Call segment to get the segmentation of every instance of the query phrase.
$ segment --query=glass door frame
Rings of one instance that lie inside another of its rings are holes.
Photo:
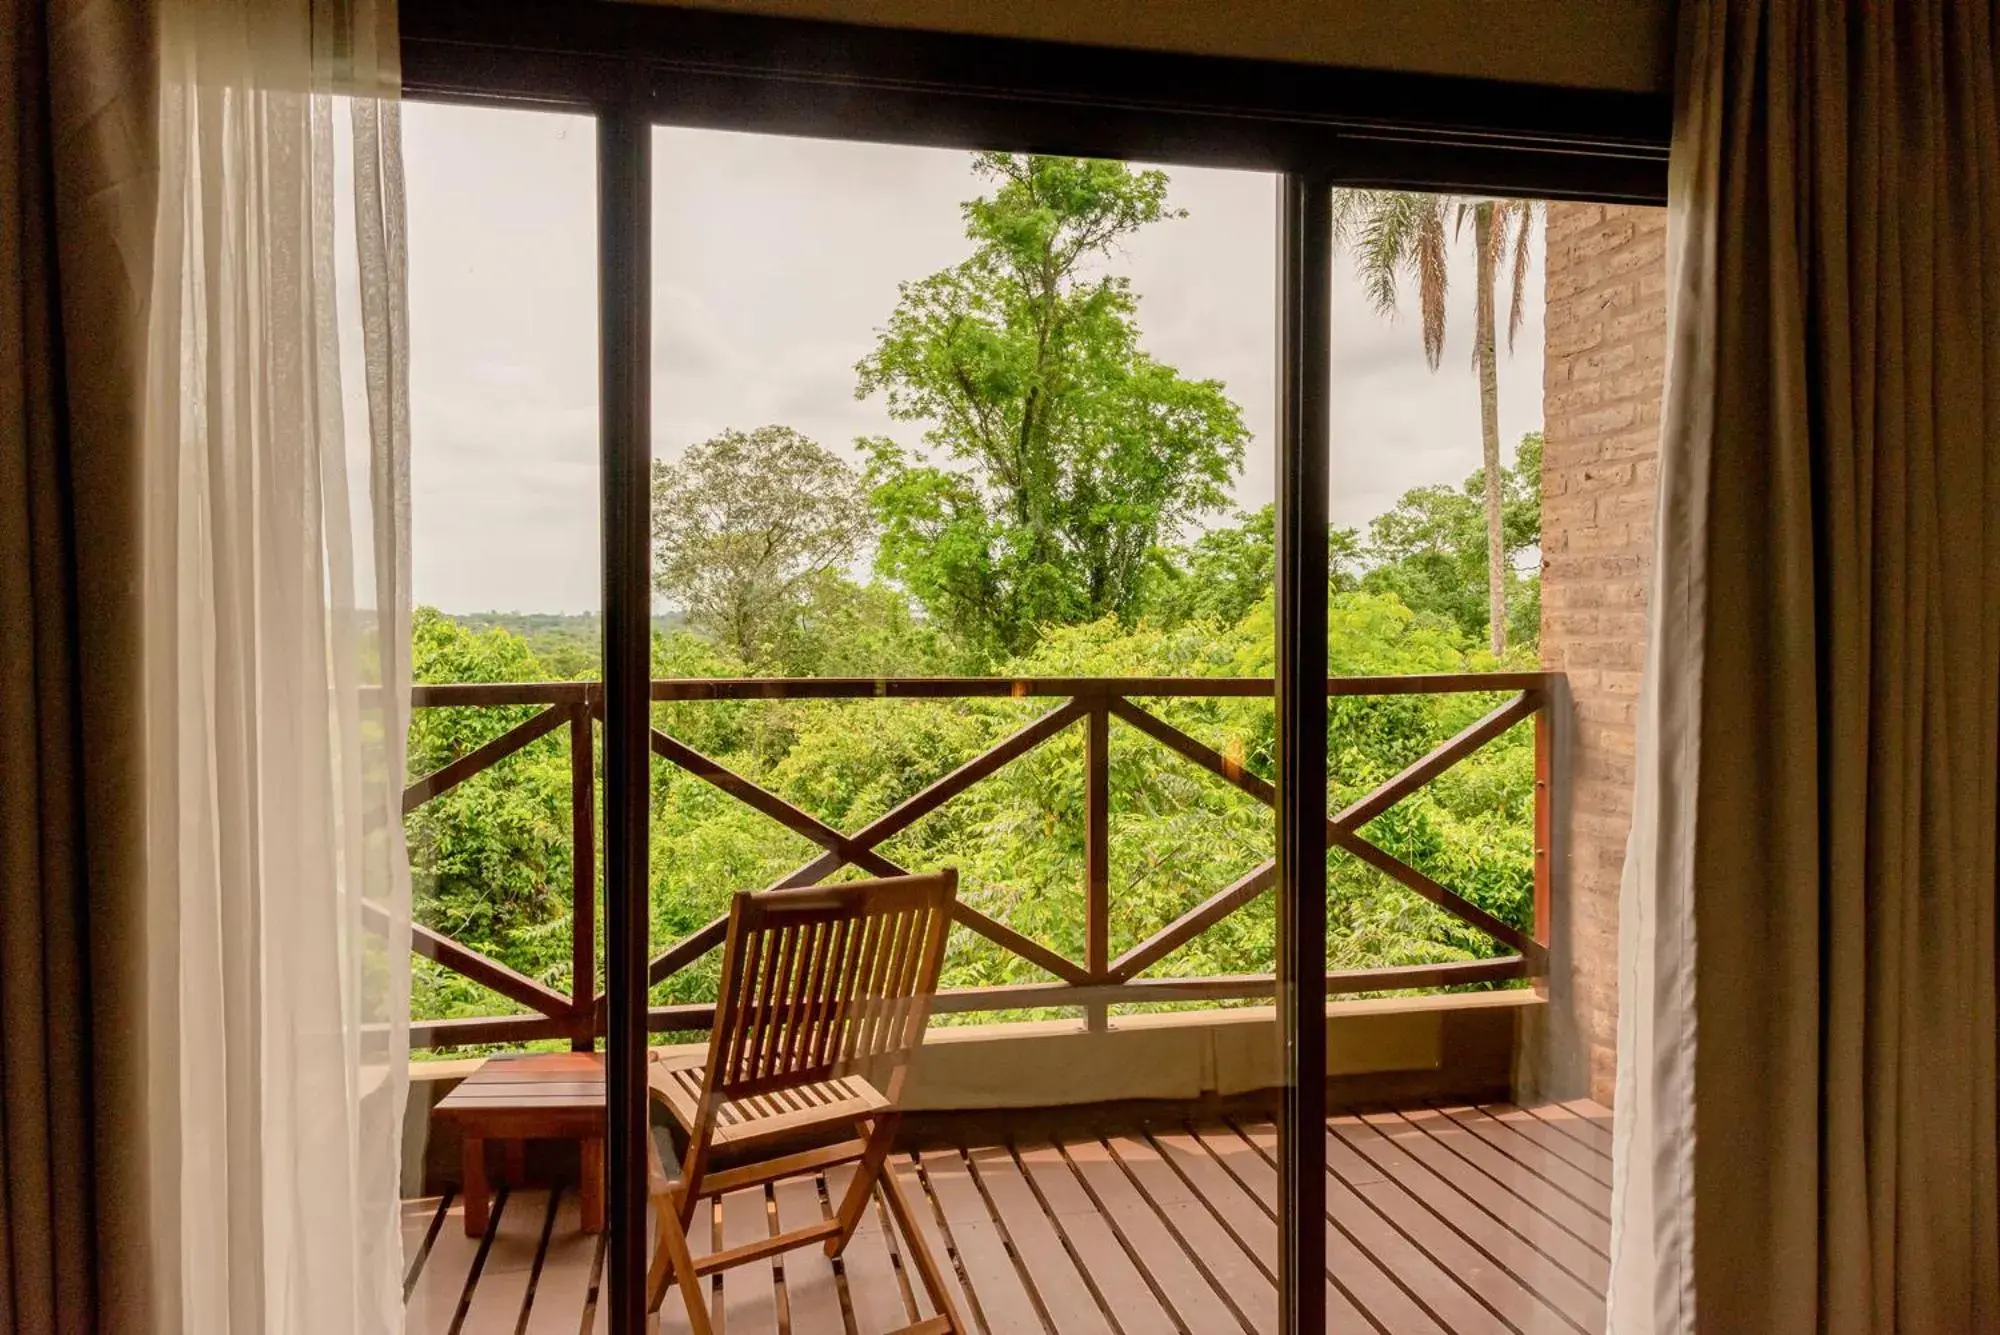
[[[1331,191],[1350,186],[1664,203],[1670,108],[1662,97],[881,29],[630,4],[549,4],[526,0],[402,0],[401,21],[405,97],[582,111],[597,117],[604,694],[607,1161],[607,1268],[601,1292],[612,1335],[639,1335],[645,1324],[649,904],[651,141],[655,124],[976,149],[1008,149],[1271,171],[1278,179],[1277,663],[1278,1009],[1284,1080],[1279,1129],[1279,1312],[1286,1335],[1325,1330],[1326,704],[1332,235]]]

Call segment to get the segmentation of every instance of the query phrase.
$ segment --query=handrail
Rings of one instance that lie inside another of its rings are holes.
[[[1134,678],[746,678],[654,680],[654,701],[967,698],[1060,699],[1058,704],[852,833],[841,831],[654,727],[652,753],[820,846],[821,853],[775,882],[773,888],[813,884],[848,864],[882,876],[904,871],[877,847],[971,786],[1080,722],[1086,727],[1086,959],[1074,962],[961,901],[954,921],[1053,976],[1056,981],[953,990],[939,996],[937,1012],[1080,1006],[1100,1026],[1109,1005],[1272,996],[1273,975],[1155,979],[1139,975],[1263,893],[1274,882],[1275,862],[1267,860],[1116,958],[1109,958],[1108,728],[1111,718],[1268,806],[1276,800],[1270,783],[1136,703],[1161,697],[1256,698],[1273,694],[1267,678]],[[1496,672],[1329,678],[1329,696],[1380,697],[1458,693],[1511,694],[1506,702],[1327,820],[1328,840],[1512,952],[1501,956],[1440,964],[1329,972],[1328,987],[1333,994],[1437,987],[1541,977],[1548,973],[1554,751],[1552,708],[1563,678],[1554,672]],[[1361,827],[1517,725],[1531,720],[1535,729],[1534,928],[1529,933],[1502,921],[1360,834]],[[573,867],[595,869],[593,720],[602,721],[601,687],[595,682],[425,684],[411,689],[413,709],[542,705],[543,710],[406,787],[406,814],[541,737],[566,727],[571,742]],[[538,1013],[414,1022],[414,1047],[566,1037],[587,1048],[604,1029],[603,1001],[595,995],[595,898],[594,894],[573,895],[573,981],[566,996],[432,930],[415,933],[414,951]],[[670,978],[722,943],[720,916],[662,951],[648,969],[652,984]],[[653,1007],[652,1029],[700,1029],[713,1018],[709,1005]]]

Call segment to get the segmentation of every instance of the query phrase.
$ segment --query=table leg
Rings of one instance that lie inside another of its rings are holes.
[[[604,1141],[602,1137],[588,1137],[580,1140],[581,1179],[580,1196],[582,1227],[586,1232],[601,1232],[604,1227],[605,1212]]]
[[[503,1141],[503,1167],[506,1185],[513,1189],[520,1189],[526,1184],[525,1150],[525,1141],[520,1138],[510,1138]]]
[[[467,1237],[482,1237],[488,1224],[489,1200],[489,1188],[485,1160],[485,1144],[482,1138],[467,1136],[462,1139],[461,1153],[464,1200],[464,1226]]]

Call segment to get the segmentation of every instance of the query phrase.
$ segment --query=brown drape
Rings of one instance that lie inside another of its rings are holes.
[[[0,0],[0,1332],[144,1331],[151,1328],[142,1110],[142,852],[138,662],[138,429],[151,249],[155,80],[148,9],[132,0]]]
[[[1661,796],[1688,836],[1693,900],[1693,1328],[1714,1332],[1965,1332],[2000,1329],[2000,1185],[1996,1184],[1995,834],[2000,811],[2000,49],[1993,0],[1815,3],[1810,0],[1688,0],[1676,158],[1676,309],[1663,454],[1661,667],[1688,712],[1659,741],[1694,758],[1690,789]]]

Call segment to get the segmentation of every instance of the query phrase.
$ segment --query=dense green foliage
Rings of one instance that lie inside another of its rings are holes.
[[[1488,639],[1488,531],[1484,471],[1470,475],[1458,489],[1439,484],[1407,491],[1396,507],[1371,521],[1360,554],[1366,571],[1358,577],[1361,588],[1395,595],[1414,611],[1450,622],[1476,642]],[[1506,556],[1502,566],[1510,643],[1532,645],[1539,639],[1539,579],[1518,569],[1522,557],[1538,548],[1540,532],[1542,436],[1531,432],[1519,442],[1513,466],[1502,470],[1502,520]]]
[[[1115,240],[1168,215],[1165,175],[1099,163],[989,155],[974,164],[995,190],[965,205],[971,259],[905,288],[859,384],[926,429],[939,464],[870,442],[865,476],[782,426],[723,434],[655,477],[656,582],[681,611],[654,624],[655,677],[919,675],[1269,677],[1274,665],[1272,510],[1192,533],[1189,520],[1217,509],[1239,464],[1245,431],[1220,383],[1186,380],[1140,351],[1134,296],[1103,264]],[[1532,665],[1537,583],[1513,564],[1539,543],[1539,436],[1526,437],[1504,482],[1511,651],[1499,662],[1487,651],[1485,479],[1414,489],[1364,529],[1331,534],[1329,652],[1336,675],[1390,675]],[[1056,703],[1031,698],[680,702],[654,706],[655,727],[840,830],[860,828]],[[423,806],[408,819],[418,920],[559,989],[569,988],[572,886],[588,878],[570,862],[571,764],[561,729]],[[896,835],[880,851],[910,868],[958,867],[968,902],[1073,960],[1084,957],[1084,742],[1073,727]],[[1271,857],[1270,811],[1117,721],[1110,746],[1111,951],[1126,949]],[[1376,819],[1367,836],[1507,921],[1528,926],[1532,903],[1532,744],[1523,726]],[[819,850],[717,788],[657,758],[652,765],[651,934],[656,949],[706,924],[738,890],[771,885]],[[598,619],[493,613],[456,617],[419,610],[413,660],[419,682],[543,681],[597,676]],[[1466,959],[1496,953],[1494,944],[1343,853],[1330,858],[1328,966],[1348,968]],[[1365,793],[1495,706],[1500,695],[1337,697],[1327,738],[1335,806]],[[1272,777],[1273,720],[1268,698],[1167,698],[1139,702],[1256,775]],[[1268,972],[1273,967],[1274,911],[1266,894],[1155,966],[1154,976]],[[534,714],[525,707],[420,709],[410,733],[410,775],[429,773]],[[946,987],[1034,981],[1040,971],[969,933],[953,934]],[[464,979],[419,961],[414,1012],[424,1018],[500,1013],[507,1005]],[[714,955],[655,990],[659,1002],[712,996]],[[858,583],[849,559],[864,539],[875,548],[877,579]]]

